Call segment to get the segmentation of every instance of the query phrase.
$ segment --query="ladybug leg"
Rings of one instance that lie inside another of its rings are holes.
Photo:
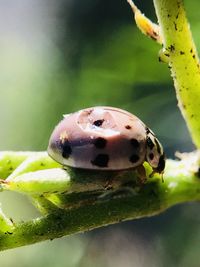
[[[98,201],[107,201],[111,199],[113,199],[126,197],[130,196],[129,197],[137,195],[138,193],[134,188],[128,187],[122,187],[114,190],[110,190],[106,192],[101,194],[98,198]]]
[[[141,185],[146,183],[147,180],[146,171],[143,165],[139,165],[141,166],[136,167],[137,175],[138,173],[139,182]]]
[[[160,176],[163,184],[164,182],[163,172],[159,173],[155,170],[153,170],[149,176],[149,178],[152,178],[154,174],[158,173]]]
[[[101,200],[105,201],[114,198],[120,198],[129,196],[133,196],[138,194],[138,185],[136,180],[132,178],[134,177],[131,175],[124,181],[119,177],[122,175],[122,171],[119,172],[116,172],[114,176],[108,181],[105,188],[103,188],[107,191],[103,192],[99,197],[98,195],[98,200],[103,201]],[[121,181],[120,183],[118,182]]]

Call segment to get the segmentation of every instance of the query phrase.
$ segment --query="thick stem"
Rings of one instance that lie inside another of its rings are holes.
[[[195,145],[200,149],[200,77],[200,73],[199,60],[188,22],[186,16],[182,0],[154,0],[154,4],[164,44],[164,53],[167,55],[171,69],[172,76],[174,80],[179,107],[185,119]]]
[[[122,221],[155,215],[176,204],[191,201],[200,200],[200,181],[198,174],[200,154],[197,152],[182,156],[184,157],[181,161],[177,161],[167,160],[166,169],[164,175],[164,183],[162,183],[159,176],[149,179],[147,183],[139,188],[133,186],[134,194],[123,195],[115,197],[112,196],[105,199],[99,198],[89,198],[89,201],[84,201],[79,205],[71,205],[69,201],[72,203],[80,202],[83,198],[80,194],[74,195],[70,199],[70,195],[61,195],[55,202],[60,201],[63,208],[57,208],[54,206],[49,207],[48,200],[44,203],[42,199],[37,198],[38,203],[42,205],[41,208],[45,215],[37,219],[22,223],[16,223],[14,229],[11,231],[0,234],[0,250],[3,250],[30,244],[45,240],[57,238],[62,236],[85,231]],[[68,174],[71,179],[81,180],[91,176],[91,172],[84,171],[84,175],[76,171]],[[133,173],[131,172],[125,172],[118,178],[121,180],[129,180]],[[105,179],[102,172],[100,177],[93,176],[94,179]],[[147,164],[145,167],[149,173],[149,167]],[[109,180],[108,174],[106,174],[106,179]],[[95,195],[92,191],[90,196]],[[66,200],[66,209],[64,206]]]

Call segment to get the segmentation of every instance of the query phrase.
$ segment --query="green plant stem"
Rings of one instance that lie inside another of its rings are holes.
[[[34,152],[19,152],[7,151],[3,151],[5,152],[0,152],[0,179],[5,179],[12,173],[13,173],[16,168],[26,159],[36,153]]]
[[[48,201],[41,202],[45,210],[45,214],[39,218],[26,222],[20,223],[14,223],[14,228],[10,231],[6,231],[0,234],[0,250],[3,250],[16,247],[35,243],[40,241],[57,238],[63,236],[86,231],[103,226],[127,220],[150,216],[157,214],[176,204],[191,201],[200,200],[200,180],[197,175],[200,161],[200,156],[198,151],[184,156],[181,161],[167,160],[166,170],[164,176],[164,183],[162,183],[159,175],[147,180],[149,181],[140,187],[133,187],[136,193],[130,194],[125,194],[113,196],[103,199],[99,198],[84,202],[79,205],[72,205],[68,209],[70,194],[60,195],[63,208],[52,206],[49,210]],[[82,174],[79,172],[71,170],[68,174],[71,179],[82,180],[84,176],[91,177],[91,172],[86,171]],[[122,174],[118,177],[121,181],[128,179],[133,178],[133,170]],[[95,179],[104,179],[109,180],[108,173],[103,174],[102,172],[100,177],[93,175],[95,185]],[[82,199],[79,194],[71,196],[71,202],[75,203]],[[149,166],[145,165],[146,171],[149,172]],[[66,209],[63,207],[66,200]],[[94,193],[91,190],[91,195]],[[38,197],[38,199],[43,197]]]
[[[154,4],[161,32],[163,38],[164,52],[168,59],[174,81],[179,107],[184,117],[192,137],[193,141],[197,148],[200,148],[200,83],[200,73],[199,60],[188,22],[186,16],[182,0],[154,0]]]

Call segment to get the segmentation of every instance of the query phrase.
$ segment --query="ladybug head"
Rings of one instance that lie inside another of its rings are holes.
[[[154,172],[162,173],[164,172],[165,164],[165,156],[162,145],[160,143],[154,134],[148,129],[146,140],[146,159],[147,161],[150,165],[153,168]]]

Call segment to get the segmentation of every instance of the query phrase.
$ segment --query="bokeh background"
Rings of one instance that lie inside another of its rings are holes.
[[[1,125],[0,138],[0,150],[33,151],[46,150],[50,133],[57,122],[62,118],[62,114],[69,113],[85,107],[100,105],[107,105],[116,106],[127,110],[137,115],[156,132],[164,146],[168,157],[174,158],[174,151],[190,151],[194,149],[186,127],[178,108],[173,85],[167,65],[158,62],[159,45],[142,35],[135,26],[131,10],[125,0],[114,1],[90,0],[81,1],[75,0],[18,0],[8,1],[0,0],[0,121]],[[0,266],[30,267],[34,266],[63,267],[101,267],[122,267],[152,267],[168,266],[195,267],[200,267],[200,216],[198,203],[189,203],[172,208],[164,213],[154,217],[125,222],[85,233],[2,252],[0,256]],[[0,193],[0,202],[7,215],[18,221],[25,220],[38,216],[37,212],[26,197],[18,194]],[[185,0],[186,8],[197,47],[200,43],[199,31],[200,27],[199,10],[200,5],[198,0]],[[147,16],[156,21],[152,1],[136,1],[138,5]]]

